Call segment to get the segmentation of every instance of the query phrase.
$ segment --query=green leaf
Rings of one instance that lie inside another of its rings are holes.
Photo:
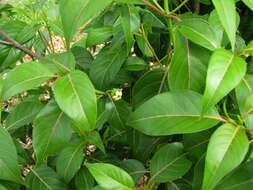
[[[76,139],[73,141],[63,149],[57,158],[56,165],[56,170],[59,175],[63,178],[65,182],[69,183],[70,181],[74,176],[77,172],[81,166],[83,159],[83,151],[85,148],[85,141],[82,139]]]
[[[64,33],[66,41],[67,47],[69,47],[70,43],[75,35],[79,27],[86,26],[96,17],[110,4],[111,4],[112,0],[102,0],[104,1],[96,0],[63,0],[61,1],[60,2],[60,12],[62,23]]]
[[[46,160],[48,155],[54,155],[57,153],[67,144],[71,137],[72,133],[70,126],[71,125],[71,121],[59,108],[55,101],[53,100],[48,103],[41,111],[38,115],[34,123],[33,136],[33,146],[36,156],[37,164],[41,164]]]
[[[253,185],[253,172],[252,174],[253,168],[253,161],[249,161],[240,166],[229,175],[223,179],[215,189],[216,190],[251,190]]]
[[[139,71],[147,69],[148,67],[147,63],[142,59],[138,57],[134,56],[130,57],[129,57],[126,62],[125,65],[125,69],[129,71]]]
[[[204,112],[217,103],[238,85],[246,73],[246,62],[241,58],[224,49],[217,49],[213,54],[210,60],[208,68],[206,82],[206,86],[203,99],[203,112]]]
[[[180,23],[178,27],[178,30],[188,39],[195,43],[208,49],[212,51],[220,47],[220,45],[215,33],[209,23],[205,20],[201,18],[196,18],[192,17],[188,18],[189,17],[185,18]]]
[[[134,190],[135,188],[135,186],[133,180],[129,175],[128,173],[127,173],[123,170],[122,169],[110,164],[102,163],[96,163],[92,164],[86,164],[86,165],[93,176],[99,185],[103,188],[113,190]]]
[[[89,144],[95,145],[97,147],[104,153],[106,153],[103,141],[101,138],[100,134],[96,131],[91,131],[93,132],[88,133],[85,137],[86,142]]]
[[[110,38],[113,34],[113,28],[111,27],[102,27],[100,28],[92,28],[92,29],[87,31],[88,35],[87,37],[86,44],[87,47],[91,47],[95,45],[100,44],[107,41],[109,37]]]
[[[95,90],[87,75],[82,72],[77,70],[72,72],[66,76],[58,78],[54,84],[53,89],[55,96],[56,101],[61,109],[62,109],[64,113],[74,120],[74,125],[75,123],[74,129],[81,134],[85,134],[85,132],[93,130],[95,127],[97,107],[96,106],[96,97]]]
[[[29,90],[40,85],[41,84],[46,81],[53,77],[54,77],[54,75],[48,68],[43,65],[39,63],[34,62],[30,62],[28,63],[24,63],[19,66],[17,66],[13,69],[7,74],[7,78],[4,80],[2,98],[3,100],[7,100],[7,99],[20,93],[24,91]]]
[[[125,60],[127,56],[126,48],[125,47],[121,47],[107,46],[101,50],[94,61],[92,62],[90,70],[90,76],[93,82],[96,87],[97,88],[101,90],[110,89],[112,84]],[[118,51],[120,47],[121,51]]]
[[[239,165],[243,160],[248,150],[249,146],[249,141],[247,136],[243,127],[239,126],[234,126],[231,124],[224,124],[217,129],[214,133],[211,138],[208,146],[205,164],[204,180],[203,183],[202,190],[211,190],[215,188],[215,187],[221,179]]]
[[[253,1],[251,0],[242,0],[244,3],[245,4],[253,11]]]
[[[134,4],[144,5],[145,3],[144,4],[143,0],[114,0],[118,3],[121,3]]]
[[[212,0],[213,3],[218,14],[220,20],[226,32],[231,43],[232,50],[233,48],[234,50],[236,38],[236,29],[237,31],[236,22],[236,11],[235,0]]]
[[[252,104],[247,105],[249,100],[251,99],[253,92],[253,76],[249,74],[248,74],[241,80],[240,84],[236,87],[236,95],[237,101],[239,108],[241,114],[244,119],[246,126],[251,128],[253,127],[252,123],[253,117],[252,111],[253,107]],[[251,100],[250,102],[252,102]]]
[[[95,181],[94,179],[86,167],[82,167],[76,176],[75,179],[75,186],[77,189],[78,190],[91,190],[95,185]]]
[[[17,152],[14,144],[11,137],[7,131],[1,126],[0,127],[0,179],[2,180],[6,180],[22,184],[24,184],[24,182],[21,176],[21,173],[19,165],[18,167],[17,156]]]
[[[1,185],[0,186],[0,190],[8,190],[8,189]]]
[[[169,86],[172,90],[179,89],[191,89],[193,90],[201,93],[203,91],[205,83],[205,79],[207,70],[207,67],[206,62],[204,62],[199,58],[204,55],[208,57],[208,55],[205,50],[202,49],[196,46],[192,45],[177,32],[175,32],[175,44],[174,51],[175,51],[173,56],[168,74],[168,78]]]
[[[36,116],[44,106],[39,100],[40,99],[36,96],[32,96],[25,99],[10,110],[10,112],[7,117],[5,121],[4,125],[8,131],[14,131],[20,127],[21,127],[32,122]]]
[[[191,166],[191,162],[186,158],[186,154],[183,151],[183,145],[180,143],[170,143],[172,144],[167,144],[161,147],[155,154],[151,160],[150,165],[151,175],[151,179],[152,179],[158,183],[163,183],[177,179],[181,178],[190,168]]]
[[[190,133],[201,131],[215,126],[220,118],[215,109],[213,108],[200,119],[201,111],[201,106],[202,96],[197,93],[191,91],[185,90],[176,91],[164,93],[156,96],[149,100],[139,107],[130,116],[128,120],[128,124],[134,128],[145,134],[155,136],[163,136],[175,134]]]
[[[58,73],[63,74],[71,72],[75,67],[75,59],[74,55],[70,52],[63,52],[65,53],[55,54],[51,54],[45,57],[40,60],[41,63],[48,66],[53,73]]]
[[[35,169],[32,169],[30,173],[27,175],[26,180],[27,183],[29,187],[29,189],[34,190],[66,190],[66,184],[63,184],[65,183],[61,181],[60,177],[56,174],[54,170],[44,165],[43,165]]]

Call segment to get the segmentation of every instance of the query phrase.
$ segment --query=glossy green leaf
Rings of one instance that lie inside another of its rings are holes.
[[[163,183],[177,179],[181,178],[190,168],[191,166],[191,162],[186,158],[186,154],[183,151],[183,145],[180,143],[171,143],[173,144],[168,144],[161,147],[155,154],[151,160],[150,165],[151,175],[151,179],[152,179],[159,183]]]
[[[42,163],[46,160],[48,155],[54,155],[58,153],[66,144],[70,140],[72,133],[70,126],[71,124],[71,120],[62,112],[58,106],[55,101],[50,101],[41,111],[38,115],[34,123],[33,136],[33,146],[36,156],[37,164],[41,164]]]
[[[63,149],[57,158],[56,165],[56,170],[59,175],[64,179],[64,181],[68,183],[74,176],[77,172],[81,166],[83,159],[83,151],[85,148],[85,141],[82,139],[75,139],[68,145]]]
[[[113,0],[102,0],[104,1],[96,0],[64,0],[60,1],[60,12],[62,23],[64,33],[66,40],[67,46],[69,46],[79,27],[86,26],[108,6],[112,1]]]
[[[248,150],[249,146],[249,141],[244,129],[240,126],[234,126],[231,124],[224,124],[217,129],[214,133],[211,138],[208,146],[205,164],[204,181],[203,180],[202,190],[210,190],[214,189],[221,179],[239,165],[243,160]]]
[[[8,131],[14,131],[20,127],[21,127],[32,122],[36,116],[44,106],[39,100],[40,99],[36,96],[32,96],[34,97],[29,97],[25,99],[14,107],[11,110],[6,119],[4,125]]]
[[[128,173],[127,173],[123,170],[115,166],[110,164],[100,163],[96,163],[94,164],[86,164],[86,165],[93,176],[97,182],[100,186],[106,189],[115,190],[134,190],[135,188],[135,186],[133,180],[129,175]]]
[[[253,12],[253,1],[251,0],[241,0],[250,8]]]
[[[61,181],[61,179],[54,170],[44,165],[43,165],[39,167],[35,169],[34,169],[27,175],[26,180],[27,183],[29,187],[29,189],[34,190],[66,190],[67,188],[65,183]]]
[[[197,93],[191,91],[185,90],[181,91],[176,91],[164,93],[156,96],[146,102],[138,108],[130,116],[128,120],[128,125],[129,125],[145,134],[155,136],[160,136],[176,134],[192,133],[208,129],[216,125],[220,119],[218,114],[213,107],[201,118],[200,118],[202,103],[201,105],[202,96]]]
[[[232,48],[233,50],[235,46],[236,36],[236,29],[237,31],[236,24],[236,11],[235,0],[212,0],[213,3],[218,14],[220,20],[226,32],[231,43]]]
[[[175,52],[173,56],[168,74],[168,80],[169,86],[172,90],[179,89],[191,89],[193,90],[201,93],[203,91],[205,83],[205,79],[207,70],[207,63],[202,61],[200,57],[204,55],[208,57],[208,53],[207,56],[205,50],[202,49],[196,46],[190,44],[189,41],[184,38],[177,32],[175,32],[175,46],[174,50]]]
[[[208,49],[213,51],[214,50],[220,47],[220,45],[215,33],[209,23],[205,20],[201,18],[193,18],[195,17],[190,18],[186,17],[188,18],[184,18],[180,23],[178,27],[178,30],[188,39],[195,43]]]
[[[130,5],[125,5],[121,7],[121,24],[124,32],[126,44],[127,44],[127,50],[129,53],[132,47],[133,41],[133,35],[131,29],[131,10],[129,6]]]
[[[86,167],[84,167],[80,169],[75,178],[75,186],[77,189],[78,190],[91,190],[95,185],[95,181],[94,179]]]
[[[252,174],[253,168],[253,161],[249,161],[240,166],[230,174],[227,177],[223,178],[219,184],[215,189],[216,190],[251,190],[253,185],[253,172]]]
[[[126,49],[125,47],[117,47],[109,46],[104,48],[99,52],[99,53],[96,58],[92,63],[90,70],[90,76],[96,88],[103,90],[110,88],[116,76],[119,71],[125,60],[127,55]],[[121,50],[122,51],[117,50],[120,48]]]
[[[85,132],[93,130],[95,128],[96,116],[96,97],[95,90],[87,75],[80,71],[75,71],[65,76],[57,79],[53,87],[54,92],[56,101],[63,112],[67,115],[74,120],[75,125],[74,129],[81,134],[84,134]]]
[[[246,73],[246,62],[241,58],[224,49],[217,49],[213,54],[210,60],[208,68],[206,82],[206,86],[203,99],[203,110],[204,112],[217,103],[238,85]]]
[[[7,131],[1,126],[0,127],[0,179],[2,180],[6,180],[22,184],[24,184],[24,182],[21,176],[21,173],[19,165],[18,167],[17,156],[17,152],[14,144],[11,137]]]
[[[48,68],[43,65],[39,63],[33,62],[28,62],[16,67],[7,74],[7,78],[4,81],[2,97],[3,100],[7,100],[9,98],[18,94],[24,91],[29,90],[36,87],[53,77],[54,77],[54,75]]]

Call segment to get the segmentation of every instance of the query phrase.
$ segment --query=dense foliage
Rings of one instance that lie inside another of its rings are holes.
[[[0,0],[0,63],[1,77],[0,82],[1,98],[0,157],[0,190],[184,190],[253,190],[253,156],[251,144],[253,137],[253,43],[253,0],[82,0]]]

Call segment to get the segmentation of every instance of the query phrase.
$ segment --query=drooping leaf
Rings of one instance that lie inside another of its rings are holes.
[[[92,62],[90,70],[90,76],[96,88],[103,90],[110,88],[116,76],[124,62],[127,56],[126,48],[121,47],[118,47],[109,46],[104,48],[99,52],[99,53],[94,61]],[[119,52],[119,48],[122,50],[120,51]]]
[[[77,189],[78,190],[88,190],[92,189],[95,185],[95,181],[94,179],[86,167],[82,167],[76,176],[75,179],[75,186]]]
[[[33,146],[36,156],[37,164],[42,164],[46,159],[48,155],[54,155],[60,151],[66,144],[70,139],[71,137],[72,132],[70,127],[71,123],[71,121],[60,109],[54,100],[48,103],[41,111],[37,117],[34,123],[33,136]]]
[[[66,40],[67,46],[69,46],[79,27],[85,26],[88,24],[106,8],[112,1],[113,0],[102,0],[104,1],[96,0],[63,0],[61,1],[60,2],[60,12],[63,28],[64,33]]]
[[[2,180],[6,180],[11,181],[17,183],[24,184],[24,182],[21,176],[21,173],[19,165],[18,167],[17,156],[17,152],[14,144],[8,132],[1,126],[0,127],[0,179]]]
[[[202,190],[210,190],[214,189],[221,179],[239,165],[243,160],[248,150],[249,146],[249,141],[244,129],[240,126],[234,126],[231,124],[224,124],[217,129],[211,137],[208,147],[206,157],[205,166],[204,179],[202,187]]]
[[[252,174],[253,166],[253,161],[249,161],[240,166],[230,174],[228,176],[221,180],[221,181],[215,189],[216,190],[251,190],[253,185],[253,172]]]
[[[75,125],[74,129],[81,134],[83,134],[88,131],[90,131],[95,128],[96,116],[97,109],[96,104],[96,97],[95,90],[87,75],[83,72],[76,70],[65,76],[57,79],[53,87],[54,92],[56,101],[61,109],[67,115],[73,120]]]
[[[236,36],[236,29],[237,31],[236,24],[236,10],[235,1],[233,0],[212,0],[213,3],[218,14],[220,20],[226,32],[231,43],[231,46],[233,50],[235,46]]]
[[[206,82],[206,86],[203,99],[203,112],[204,112],[209,109],[209,107],[214,105],[217,103],[232,90],[239,84],[241,80],[244,76],[246,72],[246,62],[241,58],[224,49],[217,49],[213,54],[210,60],[208,68]]]
[[[189,170],[191,166],[191,162],[186,158],[186,154],[183,151],[183,145],[180,143],[173,143],[162,146],[158,151],[157,151],[151,160],[150,165],[151,175],[151,179],[152,179],[159,183],[163,183],[167,182],[172,181],[181,177]]]
[[[53,77],[54,77],[54,75],[48,68],[43,65],[39,63],[33,62],[28,62],[16,67],[7,74],[7,77],[4,81],[2,97],[3,100],[7,100],[7,99],[24,91],[29,90],[40,85],[41,84],[46,81]]]
[[[13,131],[26,124],[28,124],[32,122],[36,116],[44,106],[39,100],[40,99],[36,96],[31,96],[33,97],[29,97],[18,104],[12,109],[11,110],[6,119],[4,125],[8,131]]]
[[[76,139],[73,141],[63,149],[57,158],[56,165],[56,170],[59,175],[63,178],[66,183],[68,183],[74,176],[80,167],[83,160],[83,151],[85,147],[85,141],[82,139]]]
[[[145,134],[155,136],[159,136],[177,134],[191,133],[200,131],[205,130],[212,127],[216,125],[220,119],[217,113],[213,107],[200,119],[201,111],[201,106],[202,96],[192,91],[184,90],[180,91],[176,91],[164,93],[156,96],[152,98],[139,107],[136,111],[131,114],[128,120],[128,125],[129,125]]]
[[[195,43],[208,49],[212,51],[220,47],[219,41],[218,40],[212,28],[209,23],[205,20],[201,18],[194,18],[196,17],[188,18],[189,17],[185,18],[180,23],[178,27],[178,30],[188,39]]]
[[[134,190],[135,188],[135,186],[133,180],[129,175],[128,173],[127,173],[122,169],[110,164],[102,163],[96,163],[92,164],[86,164],[86,165],[93,176],[97,182],[100,186],[106,189],[115,190]]]
[[[28,185],[31,190],[66,190],[67,188],[65,183],[61,181],[61,179],[54,170],[44,165],[43,165],[39,167],[35,169],[34,169],[27,175],[26,180],[26,181]]]

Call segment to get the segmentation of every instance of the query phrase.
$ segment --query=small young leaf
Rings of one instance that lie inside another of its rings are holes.
[[[217,129],[214,133],[211,138],[208,146],[205,164],[204,181],[203,180],[202,190],[210,190],[214,189],[221,179],[239,165],[243,160],[248,150],[249,146],[249,141],[244,129],[240,126],[234,126],[231,124],[224,124]]]
[[[165,145],[158,150],[155,154],[151,160],[150,165],[151,175],[151,179],[152,179],[159,183],[163,183],[167,182],[172,181],[181,177],[189,170],[191,166],[191,162],[187,159],[185,154],[183,151],[183,145],[180,143],[171,143],[173,144],[169,144]]]
[[[94,164],[86,164],[86,165],[93,176],[97,182],[100,186],[106,189],[115,190],[134,190],[135,188],[135,186],[133,180],[129,175],[128,173],[127,173],[123,170],[122,169],[110,164],[102,163],[96,163]]]

